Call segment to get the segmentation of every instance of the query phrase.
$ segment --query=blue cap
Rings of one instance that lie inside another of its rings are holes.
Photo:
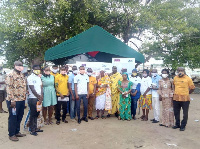
[[[133,73],[133,71],[137,72],[137,69],[136,68],[132,70]]]

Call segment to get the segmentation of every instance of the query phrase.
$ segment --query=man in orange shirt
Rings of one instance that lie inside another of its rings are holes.
[[[173,129],[180,128],[180,131],[184,131],[187,123],[188,117],[189,103],[190,105],[190,98],[189,94],[190,94],[194,91],[195,87],[193,82],[191,78],[186,75],[185,70],[183,67],[179,67],[177,70],[178,74],[174,79],[174,84],[175,88],[173,100],[174,112],[175,117],[176,121],[176,123]],[[180,126],[180,113],[181,107],[183,110],[183,119]]]
[[[92,74],[93,70],[90,68],[88,68],[87,71],[87,73],[89,77],[89,92],[88,107],[88,118],[92,120],[94,120],[93,116],[92,118],[92,114],[94,103],[94,102],[96,95],[96,86],[97,82],[95,77],[92,76]]]

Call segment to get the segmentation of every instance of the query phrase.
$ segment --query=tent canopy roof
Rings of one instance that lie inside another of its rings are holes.
[[[98,26],[94,26],[83,32],[49,49],[45,52],[45,60],[47,61],[51,61],[57,64],[60,64],[64,61],[73,57],[79,54],[96,51],[100,51],[95,53],[97,53],[94,58],[98,61],[103,62],[112,62],[112,58],[120,58],[118,57],[125,58],[135,58],[136,62],[139,63],[144,63],[144,56],[140,53],[131,48],[121,41],[114,36],[109,33],[102,28]]]

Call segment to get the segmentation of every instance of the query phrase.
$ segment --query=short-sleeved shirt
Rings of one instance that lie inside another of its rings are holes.
[[[29,94],[29,98],[37,98],[32,92],[29,86],[32,85],[34,86],[34,88],[38,95],[41,95],[41,89],[42,83],[41,78],[33,73],[29,76],[28,75],[27,81]]]
[[[88,75],[85,74],[81,75],[83,74],[79,74],[75,76],[74,79],[74,83],[78,84],[77,85],[77,90],[78,94],[87,94],[88,93],[87,84],[89,83],[89,79]]]
[[[152,81],[151,77],[147,76],[149,77],[143,78],[145,77],[142,78],[141,83],[140,90],[142,96],[148,88],[149,87],[151,87]],[[146,94],[147,95],[151,94],[151,90]]]
[[[89,78],[89,94],[93,94],[94,92],[94,85],[97,84],[97,81],[95,77],[91,76]]]
[[[55,73],[51,72],[50,74],[54,76],[55,78],[58,74],[59,76],[59,73]]]
[[[132,88],[132,89],[136,89],[136,88],[139,83],[141,83],[141,78],[139,76],[133,77],[131,76],[129,80],[130,81],[133,83]]]
[[[190,101],[189,93],[189,89],[194,89],[195,87],[193,82],[191,78],[186,75],[185,75],[182,77],[175,76],[174,79],[174,85],[175,87],[174,96],[173,100],[180,101]]]
[[[159,80],[163,79],[162,78],[161,76],[157,75],[154,77],[152,77],[152,83],[156,85],[156,88],[159,88]],[[157,91],[159,90],[156,90],[152,89],[152,97],[159,97],[159,95]]]
[[[63,95],[65,96],[69,94],[68,84],[68,80],[69,76],[67,75],[58,74],[55,78],[55,84],[59,86],[56,88],[57,96],[61,95],[59,93],[59,92]]]
[[[74,90],[74,79],[75,75],[73,73],[69,75],[68,83],[71,83],[71,89]]]

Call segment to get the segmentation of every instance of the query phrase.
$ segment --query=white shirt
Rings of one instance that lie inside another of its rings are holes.
[[[88,75],[85,74],[81,75],[83,74],[79,74],[75,76],[74,79],[74,83],[78,84],[77,85],[77,90],[78,94],[87,94],[88,92],[87,84],[89,83],[89,79]]]
[[[35,90],[37,93],[37,94],[41,95],[41,89],[42,83],[41,78],[33,73],[29,76],[28,75],[27,81],[29,94],[29,98],[37,98],[32,92],[30,88],[29,89],[29,85],[33,85]]]
[[[144,78],[144,76],[141,81],[141,85],[140,89],[141,95],[143,95],[149,86],[150,87],[151,87],[152,81],[151,77],[147,76],[149,77]],[[147,95],[151,94],[151,90],[146,94]]]
[[[141,82],[141,78],[139,76],[133,77],[131,76],[129,80],[133,83],[132,89],[136,89],[136,88],[139,82],[140,84]]]

